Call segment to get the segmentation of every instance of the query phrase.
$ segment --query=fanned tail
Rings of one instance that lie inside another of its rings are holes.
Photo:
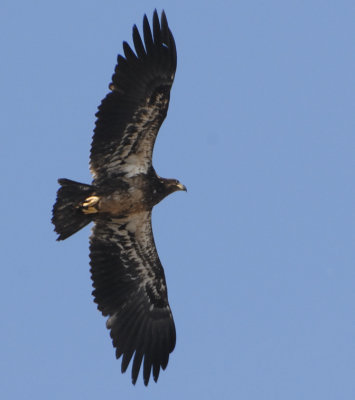
[[[57,193],[57,198],[52,211],[52,222],[55,227],[55,231],[59,234],[57,240],[64,240],[84,227],[92,221],[92,215],[83,213],[82,209],[80,205],[84,200],[94,192],[93,186],[76,182],[68,179],[59,179],[58,182],[61,186]]]

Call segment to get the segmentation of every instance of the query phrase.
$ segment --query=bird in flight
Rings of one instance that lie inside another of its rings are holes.
[[[132,381],[135,385],[142,363],[144,385],[148,384],[151,374],[156,382],[159,376],[160,368],[165,369],[176,342],[175,326],[168,300],[167,287],[163,268],[156,249],[152,231],[151,218],[152,208],[170,193],[187,189],[178,180],[162,178],[155,171],[152,165],[152,152],[159,129],[166,116],[177,63],[175,42],[163,10],[160,19],[155,9],[151,28],[146,15],[143,20],[143,40],[136,26],[133,27],[134,51],[127,42],[123,42],[124,56],[120,55],[109,87],[110,91],[102,101],[98,109],[90,156],[90,169],[94,179],[90,185],[76,182],[68,179],[58,179],[60,186],[53,209],[52,221],[58,234],[57,240],[64,240],[91,222],[94,223],[90,240],[90,264],[94,300],[102,314],[108,318],[106,323],[118,358],[122,357],[121,371],[125,372],[132,359]]]

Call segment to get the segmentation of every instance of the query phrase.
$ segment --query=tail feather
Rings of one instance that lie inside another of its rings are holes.
[[[68,179],[59,179],[58,183],[62,186],[58,189],[56,202],[53,207],[52,215],[52,222],[55,226],[55,230],[59,235],[57,240],[64,240],[84,227],[92,221],[92,215],[84,214],[80,208],[80,203],[84,201],[89,196],[94,192],[93,186],[72,181]]]

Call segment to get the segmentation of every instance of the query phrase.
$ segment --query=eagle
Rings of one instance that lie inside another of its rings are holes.
[[[176,329],[169,304],[165,274],[154,242],[151,220],[152,208],[168,195],[177,191],[186,191],[186,187],[177,180],[161,178],[152,167],[152,152],[159,129],[166,116],[177,64],[176,45],[163,10],[160,19],[155,9],[151,27],[145,14],[143,20],[143,40],[135,24],[133,28],[134,51],[127,42],[123,42],[124,56],[119,55],[108,93],[99,105],[90,154],[90,168],[93,178],[91,185],[64,179],[58,179],[60,185],[52,213],[52,222],[58,235],[57,240],[64,240],[91,222],[94,224],[90,238],[90,264],[94,301],[103,315],[108,318],[106,322],[118,360],[122,356],[121,371],[125,373],[132,359],[131,379],[135,385],[142,364],[144,385],[148,385],[151,374],[156,383],[161,369],[165,369],[176,342]]]

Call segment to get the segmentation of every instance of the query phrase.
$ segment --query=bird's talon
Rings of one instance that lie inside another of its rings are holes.
[[[99,197],[97,196],[91,196],[87,198],[86,198],[84,202],[81,205],[83,213],[87,214],[91,214],[99,212],[95,206],[98,204],[99,200]]]

